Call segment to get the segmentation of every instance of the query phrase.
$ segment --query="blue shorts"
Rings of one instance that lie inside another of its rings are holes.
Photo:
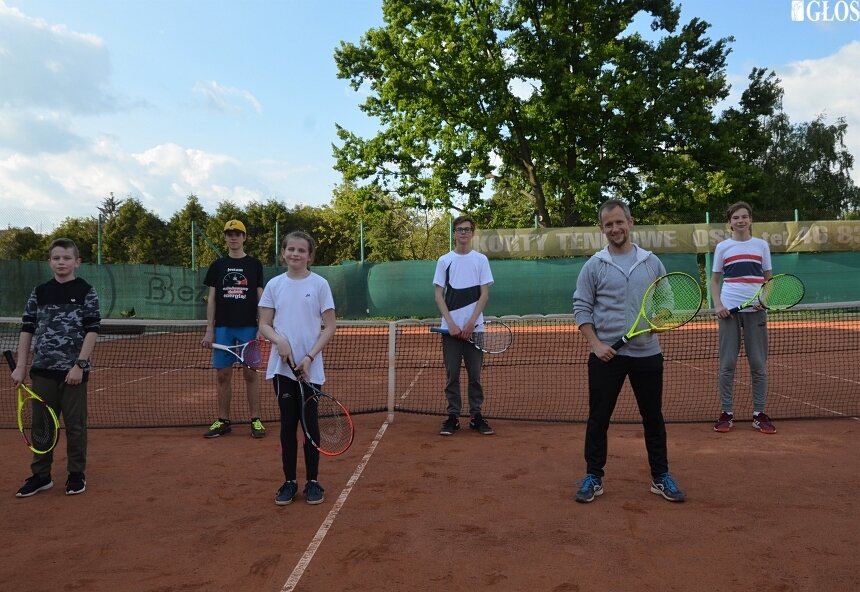
[[[256,326],[236,327],[220,326],[216,326],[214,330],[214,342],[223,345],[232,346],[254,340],[257,336],[258,330]],[[238,363],[238,358],[229,352],[213,349],[212,354],[212,364],[214,368],[219,369],[232,367],[236,363]]]

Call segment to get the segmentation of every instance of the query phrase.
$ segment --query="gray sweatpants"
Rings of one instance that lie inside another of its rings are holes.
[[[465,366],[468,379],[468,398],[470,417],[481,413],[484,396],[481,380],[481,373],[483,358],[483,352],[478,349],[469,341],[443,334],[442,341],[443,360],[446,368],[446,378],[445,393],[447,401],[447,411],[449,415],[460,415],[462,405],[460,379],[461,362]]]
[[[767,311],[738,312],[725,319],[719,319],[719,355],[720,359],[719,380],[719,389],[721,412],[733,412],[733,392],[735,371],[742,338],[751,373],[753,404],[754,412],[764,412],[767,400],[767,358],[768,348]]]

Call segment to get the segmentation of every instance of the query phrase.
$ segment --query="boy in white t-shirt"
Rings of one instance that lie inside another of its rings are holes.
[[[753,401],[753,427],[766,434],[774,434],[776,430],[770,418],[764,413],[767,399],[767,358],[768,348],[767,311],[759,307],[751,307],[733,314],[729,311],[753,297],[762,284],[772,277],[771,255],[767,241],[751,236],[752,213],[750,204],[739,201],[728,208],[727,217],[733,236],[719,243],[715,249],[711,281],[711,290],[719,326],[719,352],[720,356],[719,387],[721,414],[714,426],[715,432],[729,432],[733,424],[733,396],[734,376],[742,338],[751,372]]]
[[[494,282],[487,257],[483,254],[473,250],[471,244],[476,222],[469,216],[464,215],[456,218],[453,222],[455,249],[439,258],[434,275],[435,301],[442,317],[441,327],[448,330],[449,334],[442,334],[442,347],[447,379],[445,389],[448,416],[440,430],[440,435],[449,436],[459,429],[459,417],[461,410],[460,375],[461,362],[465,364],[468,377],[468,395],[470,418],[469,428],[483,435],[492,435],[494,431],[482,416],[482,407],[484,396],[481,380],[483,352],[476,348],[469,340],[474,331],[483,331],[483,311],[488,300],[489,286]]]

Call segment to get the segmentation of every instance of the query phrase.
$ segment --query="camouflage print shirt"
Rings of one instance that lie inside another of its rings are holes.
[[[33,358],[31,371],[37,374],[62,379],[75,362],[81,350],[85,334],[89,332],[98,332],[100,325],[100,314],[98,297],[95,289],[82,279],[78,278],[62,284],[53,279],[34,288],[26,304],[22,320],[22,331],[34,334]]]

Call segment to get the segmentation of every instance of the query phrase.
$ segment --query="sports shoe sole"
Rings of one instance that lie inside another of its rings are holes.
[[[310,505],[317,505],[322,503],[326,500],[324,496],[323,497],[317,500],[313,500],[307,499],[306,502]]]
[[[77,490],[67,489],[65,493],[69,496],[74,495],[83,494],[86,490],[86,485],[84,484],[82,488]]]
[[[211,433],[204,434],[204,437],[209,439],[218,437],[229,434],[232,430],[230,429],[226,429],[228,430],[218,431],[220,432],[209,434]]]
[[[24,493],[16,492],[16,496],[21,498],[30,497],[40,492],[45,491],[53,487],[53,481],[52,481],[28,493]]]
[[[671,502],[677,503],[685,501],[685,497],[677,498],[673,498],[669,496],[661,489],[653,484],[652,483],[650,490],[653,493],[661,496],[665,499]]]
[[[603,487],[598,488],[600,489],[595,489],[591,497],[586,499],[578,497],[575,497],[575,501],[581,503],[590,503],[594,501],[599,496],[603,495],[604,491]]]
[[[279,506],[284,506],[289,505],[294,501],[295,497],[294,497],[285,501],[279,500],[276,497],[275,502],[275,504]]]
[[[767,428],[759,426],[753,424],[754,429],[755,429],[761,433],[771,435],[776,433],[776,429],[774,428]]]
[[[715,425],[714,428],[713,428],[715,432],[722,433],[728,433],[731,429],[732,425]]]

